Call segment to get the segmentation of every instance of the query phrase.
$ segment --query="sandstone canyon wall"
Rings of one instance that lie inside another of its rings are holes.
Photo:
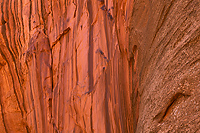
[[[77,133],[81,132],[88,133],[117,133],[180,132],[200,132],[200,18],[200,0],[0,0],[0,133],[69,133],[73,132]]]

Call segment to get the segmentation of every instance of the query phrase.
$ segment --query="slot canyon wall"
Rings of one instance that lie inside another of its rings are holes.
[[[135,133],[180,132],[200,132],[200,0],[0,0],[0,132],[3,133],[81,133],[105,133]]]

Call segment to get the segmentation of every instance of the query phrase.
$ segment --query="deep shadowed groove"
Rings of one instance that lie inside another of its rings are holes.
[[[62,37],[63,39],[64,35],[68,34],[70,30],[70,27],[68,27],[68,28],[64,30],[61,34],[58,35],[56,39],[53,43],[52,48],[61,40]]]
[[[45,3],[44,5],[43,0],[41,0],[41,8],[40,6],[41,10],[41,15],[42,21],[43,21],[41,25],[42,25],[43,23],[44,27],[43,31],[46,36],[46,27],[45,18],[44,18],[47,13],[45,11],[45,5],[44,7]]]
[[[88,60],[88,67],[89,83],[89,91],[92,91],[93,89],[93,79],[94,81],[93,76],[93,26],[91,26],[91,24],[93,20],[92,2],[91,0],[88,0],[87,4],[89,15],[89,45]],[[94,132],[93,129],[93,117],[92,119],[93,113],[92,111],[93,107],[93,93],[91,93],[91,102],[90,117],[91,127],[91,131],[92,133]]]
[[[104,25],[105,35],[107,45],[108,57],[108,61],[110,58],[110,53],[109,55],[110,51],[110,47],[109,49],[110,43],[109,44],[110,41],[109,36],[109,32],[107,31],[111,28],[107,25],[108,22],[107,15],[105,12],[104,17],[104,23],[105,27]]]
[[[22,25],[21,29],[22,31],[21,30],[22,34],[24,43],[26,42],[25,39],[25,35],[24,28],[25,30],[24,26],[23,17],[22,18],[23,10],[23,4],[22,0],[20,0],[21,2],[20,1],[21,7],[20,6],[21,12],[21,17],[20,15],[21,19],[21,25]],[[21,43],[21,38],[19,38],[19,39]],[[21,46],[22,48],[22,43]],[[20,33],[20,35],[21,35],[21,34]]]
[[[77,49],[75,49],[75,60],[76,72],[76,84],[78,84],[79,78],[78,70],[77,61]]]
[[[189,94],[184,94],[179,92],[177,93],[173,96],[172,97],[169,101],[166,107],[167,108],[165,108],[154,117],[153,120],[158,120],[158,123],[160,123],[167,117],[170,112],[171,109],[174,105],[180,98],[184,96],[184,97],[188,97],[191,95]]]
[[[105,123],[106,133],[111,133],[111,127],[109,113],[109,104],[108,106],[109,98],[109,90],[108,83],[110,83],[109,78],[110,80],[109,75],[109,73],[105,73]],[[106,71],[109,72],[109,71],[110,70]]]
[[[32,0],[28,1],[30,2],[30,8],[29,21],[29,40],[31,37],[31,33],[30,35],[31,27],[31,21],[32,9]]]
[[[48,102],[49,106],[48,104],[49,108],[50,117],[50,121],[51,123],[53,116],[53,112],[52,114],[53,110],[53,93],[54,89],[53,91],[54,87],[54,83],[53,85],[54,81],[53,76],[53,49],[51,48],[49,38],[48,39],[48,45],[50,50],[51,62],[50,70],[51,84],[51,96],[48,101],[50,102]]]

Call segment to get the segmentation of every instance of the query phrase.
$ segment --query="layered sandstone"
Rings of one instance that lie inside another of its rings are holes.
[[[97,132],[101,133],[105,132],[109,133],[116,132],[135,132],[139,133],[146,132],[200,132],[200,66],[199,62],[200,58],[200,4],[199,0],[193,0],[189,1],[183,0],[142,0],[23,0],[0,0],[0,121],[0,131],[3,133],[17,132],[46,133]]]

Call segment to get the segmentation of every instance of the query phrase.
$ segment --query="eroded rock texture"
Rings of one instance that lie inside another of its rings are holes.
[[[96,132],[100,133],[123,132],[137,133],[148,132],[200,132],[200,15],[200,0],[165,0],[0,0],[0,131],[3,133],[20,132],[47,133]]]

